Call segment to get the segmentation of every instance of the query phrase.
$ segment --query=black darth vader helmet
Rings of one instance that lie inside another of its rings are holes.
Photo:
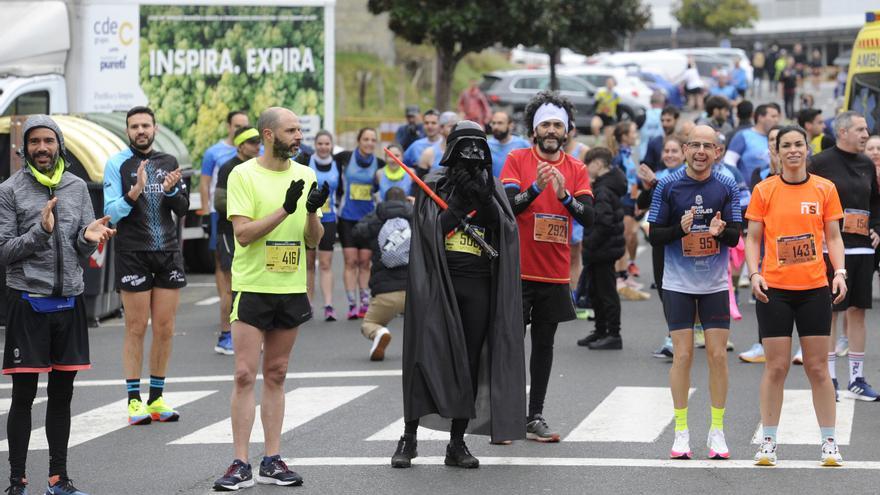
[[[463,120],[454,125],[448,137],[445,151],[439,163],[444,166],[452,166],[462,162],[476,164],[484,166],[491,166],[492,161],[491,154],[488,144],[486,134],[482,126],[473,121]]]

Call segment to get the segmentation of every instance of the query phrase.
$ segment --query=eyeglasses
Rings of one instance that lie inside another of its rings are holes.
[[[699,150],[714,150],[718,146],[714,143],[698,142],[689,142],[685,144],[689,148],[693,148]]]

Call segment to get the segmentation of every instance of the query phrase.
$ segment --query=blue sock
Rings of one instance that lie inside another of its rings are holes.
[[[776,439],[778,426],[763,426],[763,437],[766,438],[770,437],[771,441],[776,442]]]
[[[126,383],[128,398],[129,402],[133,399],[141,400],[140,391],[140,378],[134,379],[126,379]]]
[[[148,405],[153,403],[157,399],[162,396],[164,388],[165,381],[165,377],[151,375],[150,380],[150,387],[149,392]]]
[[[835,439],[835,427],[820,427],[821,442],[824,442],[828,439]]]

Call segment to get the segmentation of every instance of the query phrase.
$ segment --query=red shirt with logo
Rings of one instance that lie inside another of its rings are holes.
[[[520,242],[521,276],[524,280],[549,283],[568,284],[570,280],[570,246],[572,217],[565,205],[558,199],[552,187],[548,185],[528,207],[517,215]],[[536,148],[532,147],[510,151],[500,175],[500,179],[506,188],[517,187],[521,190],[527,189],[536,181],[538,163],[545,160],[539,157]],[[574,197],[585,195],[592,195],[589,176],[586,166],[580,161],[561,151],[559,160],[547,163],[559,170],[564,177],[566,190]]]

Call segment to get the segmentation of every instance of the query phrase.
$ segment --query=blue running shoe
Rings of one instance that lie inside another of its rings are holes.
[[[54,485],[48,486],[45,495],[87,495],[86,493],[81,491],[74,487],[71,480],[65,477],[61,479]]]
[[[264,484],[271,484],[285,486],[297,486],[302,485],[303,479],[300,475],[290,469],[278,454],[264,459],[261,463],[257,478],[257,482]]]
[[[213,488],[216,491],[236,491],[242,488],[254,487],[255,483],[252,473],[252,469],[250,464],[246,464],[237,458],[227,470],[224,476],[215,481]]]
[[[866,381],[863,377],[859,377],[849,384],[848,391],[848,397],[855,400],[868,401],[876,401],[880,400],[880,397]]]
[[[232,339],[231,332],[221,332],[217,343],[214,348],[215,352],[225,355],[234,355],[234,352]]]
[[[26,479],[22,478],[12,479],[11,484],[4,492],[10,495],[27,495],[27,483]]]

